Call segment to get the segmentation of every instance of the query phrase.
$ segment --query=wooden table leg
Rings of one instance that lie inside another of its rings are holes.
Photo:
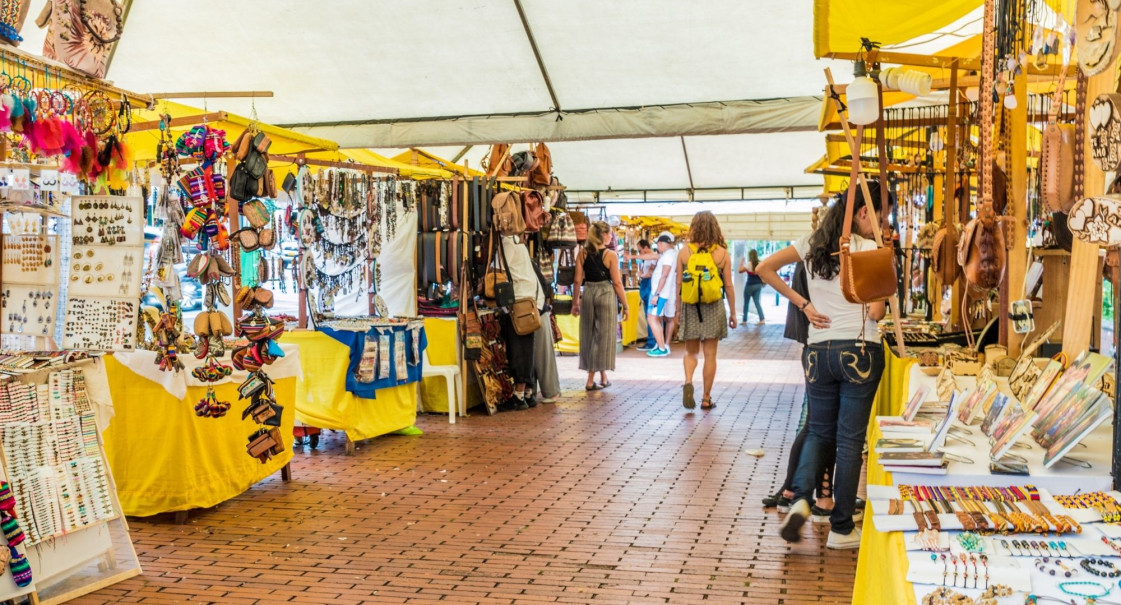
[[[290,463],[283,466],[281,470],[282,481],[287,482],[291,481],[292,476]]]
[[[346,444],[346,448],[345,452],[347,456],[351,456],[355,454],[356,448],[356,444],[348,438]]]
[[[188,511],[176,511],[174,517],[174,523],[177,525],[182,525],[187,523],[188,519]]]

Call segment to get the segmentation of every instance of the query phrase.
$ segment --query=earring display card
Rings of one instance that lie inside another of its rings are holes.
[[[79,350],[133,350],[135,346],[138,299],[118,298],[93,298],[71,297],[67,303],[66,321],[63,327],[63,348]]]
[[[141,249],[132,247],[73,246],[70,263],[70,279],[68,290],[69,296],[101,296],[140,297],[140,284],[144,257]]]
[[[29,336],[47,337],[54,334],[54,329],[58,297],[57,292],[49,287],[22,285],[4,285],[0,293],[0,329],[6,334]]]
[[[77,196],[72,198],[72,232],[74,245],[128,246],[143,247],[144,199],[139,197],[99,196]]]
[[[4,238],[1,253],[2,260],[3,284],[20,284],[53,285],[59,283],[59,249],[57,236],[33,235],[12,235]]]

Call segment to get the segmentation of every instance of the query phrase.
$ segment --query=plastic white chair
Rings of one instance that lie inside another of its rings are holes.
[[[422,378],[431,377],[442,377],[446,382],[449,419],[449,423],[454,424],[456,420],[456,411],[458,406],[461,415],[465,415],[465,401],[462,400],[459,385],[460,369],[458,365],[434,365],[429,362],[427,349],[423,353],[423,365]]]

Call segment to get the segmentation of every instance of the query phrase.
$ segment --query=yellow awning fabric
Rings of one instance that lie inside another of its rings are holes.
[[[432,169],[437,169],[446,171],[450,173],[469,176],[485,176],[484,172],[474,169],[470,169],[420,149],[414,149],[405,151],[389,159],[412,167],[415,153],[416,166]]]
[[[834,52],[855,52],[860,50],[862,36],[886,45],[898,44],[932,32],[952,23],[983,4],[980,0],[943,0],[937,3],[926,0],[814,0],[814,55],[819,58]]]

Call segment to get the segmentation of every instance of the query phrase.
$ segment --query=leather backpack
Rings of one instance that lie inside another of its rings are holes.
[[[521,199],[523,210],[525,227],[525,231],[533,233],[542,229],[548,221],[549,216],[544,207],[544,201],[540,193],[534,190],[530,190],[522,192]]]
[[[506,191],[498,194],[491,201],[493,216],[492,222],[494,227],[502,235],[522,235],[526,230],[526,223],[524,218],[519,195],[515,192]]]

